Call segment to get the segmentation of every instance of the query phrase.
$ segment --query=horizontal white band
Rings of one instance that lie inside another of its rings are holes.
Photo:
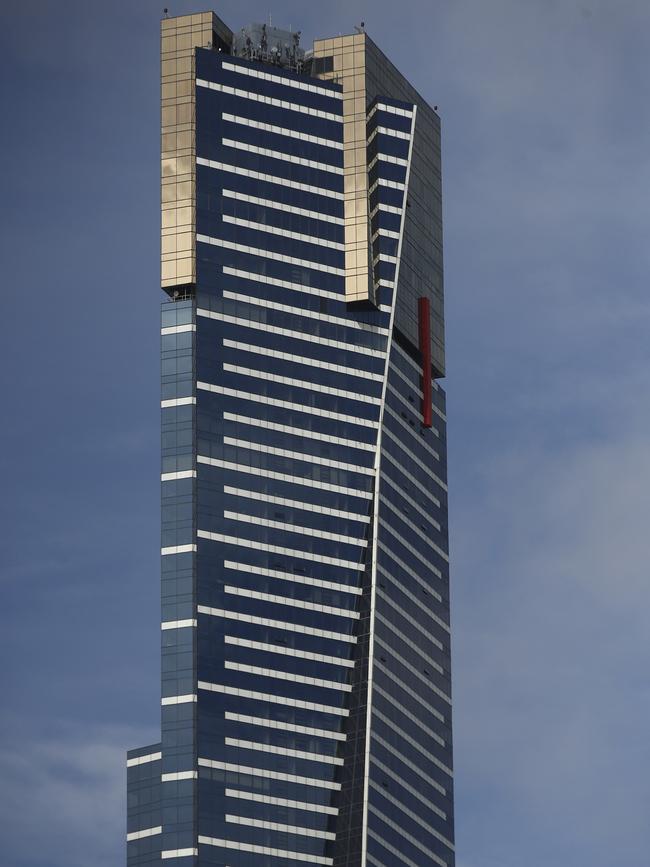
[[[225,585],[224,590],[225,593],[255,599],[273,604],[277,604],[289,606],[306,610],[317,611],[324,614],[345,617],[353,619],[359,619],[360,614],[356,611],[345,608],[331,606],[320,603],[307,601],[243,588]]]
[[[244,318],[201,309],[197,309],[197,315],[269,333],[327,346],[368,356],[383,358],[386,353],[382,350],[377,350],[359,345],[334,339],[321,337],[307,332],[302,332],[295,329],[289,329]],[[191,402],[196,402],[192,397]]]
[[[161,400],[161,408],[170,408],[180,406],[188,405],[192,405],[196,403],[195,397],[184,397],[180,398],[177,398]]]
[[[269,568],[240,563],[234,561],[224,560],[224,568],[257,575],[266,576],[305,585],[319,587],[325,589],[348,593],[356,595],[361,595],[363,591],[360,587],[311,577]]]
[[[314,627],[309,627],[285,621],[280,621],[268,618],[199,605],[197,609],[198,613],[264,626],[313,636],[354,644],[358,641],[355,636]]]
[[[383,374],[366,371],[358,367],[353,368],[317,358],[294,354],[279,350],[275,350],[265,346],[255,345],[225,338],[223,342],[224,347],[233,348],[260,355],[292,362],[305,366],[314,367],[318,369],[331,370],[344,376],[351,376],[378,382],[383,382]]]
[[[239,722],[245,724],[275,729],[284,732],[292,732],[341,741],[346,741],[346,735],[342,733],[333,731],[284,722],[284,721],[258,717],[229,712],[225,712],[224,718],[231,721]]]
[[[161,858],[162,860],[186,857],[197,857],[199,853],[198,848],[182,848],[184,849],[167,850],[161,851]]]
[[[193,771],[183,771],[166,773],[161,775],[161,782],[173,782],[185,780],[197,779],[198,775],[197,771]]]
[[[266,492],[252,491],[225,485],[223,490],[225,494],[229,494],[241,498],[254,500],[309,512],[356,521],[366,524],[370,521],[369,515],[363,515],[316,504],[271,495]],[[260,420],[260,426],[266,426],[264,421]],[[224,412],[224,418],[230,414]],[[241,419],[245,423],[249,420]]]
[[[342,141],[324,138],[316,135],[310,134],[300,130],[284,127],[245,117],[230,114],[223,112],[221,120],[239,125],[261,130],[273,134],[331,148],[337,150],[343,150],[343,145]]]
[[[155,752],[143,756],[132,758],[127,760],[127,767],[132,767],[151,762],[158,761],[162,759],[162,752]]]
[[[291,154],[266,148],[243,142],[223,137],[221,142],[224,147],[228,147],[264,157],[288,162],[292,164],[299,165],[310,169],[323,171],[338,175],[343,175],[343,167],[301,157]]]
[[[263,285],[268,285],[310,295],[329,299],[343,303],[345,299],[344,291],[336,292],[310,286],[264,275],[230,266],[224,265],[223,270],[224,274],[240,277]],[[287,208],[283,204],[282,208]]]
[[[228,436],[223,436],[224,445],[230,445],[247,450],[262,452],[269,455],[290,458],[297,461],[325,466],[369,476],[373,476],[375,472],[374,468],[361,466],[357,464],[339,461],[319,456],[254,442],[235,438]]]
[[[267,703],[299,708],[325,714],[348,717],[349,713],[347,709],[292,698],[263,692],[199,681],[198,688],[206,691],[246,698]]]
[[[287,833],[323,839],[333,840],[337,837],[334,833],[325,831],[298,826],[239,816],[231,814],[225,814],[225,822],[243,826],[263,829],[280,833]]]
[[[223,363],[223,373],[233,373],[279,384],[291,386],[318,393],[369,404],[377,405],[381,403],[381,396],[371,396],[359,391],[348,391],[309,380],[299,379],[266,371],[229,363]]]
[[[279,407],[300,412],[366,427],[378,427],[377,422],[367,419],[362,419],[358,417],[288,401],[238,389],[214,385],[209,383],[197,381],[197,389],[214,393]]]
[[[160,332],[162,336],[173,334],[192,332],[195,332],[196,328],[195,324],[185,324],[181,325],[171,326],[162,327]]]
[[[225,223],[235,225],[241,228],[247,228],[255,231],[259,231],[299,241],[340,251],[344,251],[346,246],[342,243],[334,242],[326,238],[309,235],[293,231],[280,227],[264,223],[255,222],[250,220],[226,214],[222,214],[222,221]]]
[[[346,494],[368,500],[372,499],[372,493],[330,483],[322,482],[308,478],[269,470],[198,455],[197,463],[226,469],[245,474],[274,479],[291,484]]]
[[[197,619],[183,619],[185,620],[169,621],[165,621],[161,623],[161,630],[165,631],[167,630],[183,628],[196,627],[197,625]]]
[[[170,546],[161,548],[161,555],[165,556],[179,554],[196,552],[197,546],[193,544],[187,544],[189,545],[174,546]]]
[[[220,162],[203,158],[197,156],[197,165],[250,178],[259,181],[273,184],[338,200],[343,200],[343,193],[281,177]]]
[[[289,305],[254,296],[241,293],[237,293],[227,290],[222,293],[224,298],[235,300],[272,310],[337,325],[378,335],[387,335],[390,329],[359,321],[351,317],[347,318],[309,310],[295,305]]]
[[[350,684],[338,681],[333,681],[306,675],[301,675],[290,672],[283,671],[226,660],[223,667],[228,670],[232,670],[257,676],[271,678],[295,683],[299,683],[325,689],[339,690],[345,692],[350,692],[352,688]]]
[[[161,706],[167,706],[190,703],[195,703],[197,700],[197,694],[187,694],[185,695],[171,696],[161,698]]]
[[[315,538],[341,542],[343,544],[355,545],[361,547],[367,547],[369,542],[365,539],[334,533],[310,527],[295,524],[291,522],[280,521],[266,518],[260,516],[225,510],[224,515],[225,519],[243,523],[253,524],[290,533],[308,536]]]
[[[289,757],[318,762],[326,764],[343,765],[343,759],[334,756],[318,754],[311,752],[284,747],[227,737],[223,740],[227,746]]]
[[[196,238],[197,242],[233,250],[262,258],[266,258],[292,265],[296,265],[302,267],[336,276],[344,276],[346,272],[342,269],[320,263],[289,256],[273,251],[242,244],[202,234],[197,233]]]
[[[222,197],[235,199],[238,202],[243,202],[274,210],[278,210],[284,213],[288,211],[293,215],[300,216],[336,225],[344,226],[344,218],[324,213],[320,211],[315,211],[284,203],[277,200],[272,200],[242,193],[242,192],[225,189],[221,191]],[[341,298],[340,294],[334,297]]]
[[[316,109],[310,106],[298,104],[268,96],[263,95],[222,84],[201,79],[196,79],[196,85],[254,101],[281,108],[327,119],[340,123],[342,119],[341,115]]]
[[[310,865],[333,865],[333,859],[324,857],[269,847],[245,843],[244,842],[213,838],[199,835],[198,840],[199,844],[209,845],[220,848],[232,849],[240,851],[289,860],[303,861]]]
[[[332,815],[338,815],[339,811],[337,808],[322,804],[319,804],[289,799],[232,789],[225,789],[225,796],[279,807],[287,807],[291,809],[301,810]]]
[[[174,481],[180,480],[188,478],[196,478],[196,470],[187,470],[183,471],[179,471],[166,473],[161,474],[161,482]]]
[[[341,784],[330,781],[279,772],[268,769],[263,769],[245,766],[234,763],[228,763],[209,759],[199,758],[198,763],[199,767],[203,767],[246,775],[259,777],[302,785],[307,785],[316,788],[323,788],[338,792],[341,788]]]
[[[152,828],[144,829],[139,831],[131,832],[127,834],[127,842],[133,841],[150,837],[155,836],[162,834],[162,826],[157,826]]]
[[[312,84],[310,80],[296,78],[274,74],[265,70],[264,71],[248,65],[240,65],[225,61],[221,65],[225,69],[255,78],[275,82],[284,86],[319,94],[328,97],[335,99],[343,99],[342,91],[339,91],[319,85]]]
[[[301,549],[296,549],[260,542],[256,540],[198,529],[197,538],[218,542],[222,542],[248,548],[252,548],[261,551],[280,553],[300,559],[327,564],[346,569],[352,569],[364,572],[365,564],[324,555],[317,554]]]

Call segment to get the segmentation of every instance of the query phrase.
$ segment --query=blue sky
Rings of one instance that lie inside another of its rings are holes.
[[[650,600],[650,341],[649,263],[650,103],[648,99],[650,6],[636,0],[413,0],[309,4],[279,0],[272,9],[274,23],[301,28],[308,46],[312,37],[349,32],[358,21],[442,114],[448,358],[458,867],[640,867],[650,850],[650,713],[648,611]],[[3,105],[0,252],[4,277],[1,447],[0,652],[3,660],[0,717],[0,833],[3,864],[21,867],[109,867],[123,863],[124,750],[158,737],[158,587],[158,23],[164,2],[16,1],[6,3],[0,35],[0,86]],[[215,10],[233,27],[268,16],[268,3],[227,1]],[[176,2],[172,14],[200,10],[187,2]]]

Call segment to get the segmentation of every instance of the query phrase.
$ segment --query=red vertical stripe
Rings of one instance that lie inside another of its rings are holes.
[[[419,297],[418,302],[418,318],[419,346],[422,362],[422,407],[423,427],[432,427],[432,389],[430,321],[430,300],[426,297]]]

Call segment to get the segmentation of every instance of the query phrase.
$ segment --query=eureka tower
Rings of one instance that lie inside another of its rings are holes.
[[[445,375],[439,117],[364,32],[316,40],[306,53],[296,33],[254,24],[233,32],[212,12],[163,19],[162,28],[162,630],[161,741],[128,752],[128,867],[168,864],[172,867],[454,867],[445,396],[437,381]]]

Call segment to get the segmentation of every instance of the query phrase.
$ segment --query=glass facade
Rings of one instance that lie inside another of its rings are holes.
[[[444,394],[435,379],[443,374],[439,119],[364,34],[318,41],[309,55],[240,38],[246,57],[228,52],[228,29],[211,14],[163,20],[163,66],[166,76],[190,69],[191,94],[183,94],[194,155],[190,173],[191,212],[182,218],[195,234],[179,251],[188,262],[173,273],[170,248],[163,245],[162,366],[162,692],[161,743],[128,752],[128,867],[158,864],[225,867],[333,865],[337,867],[454,865],[445,422]],[[163,127],[164,161],[176,146]],[[174,95],[163,77],[163,103]],[[432,352],[420,352],[424,333]]]

